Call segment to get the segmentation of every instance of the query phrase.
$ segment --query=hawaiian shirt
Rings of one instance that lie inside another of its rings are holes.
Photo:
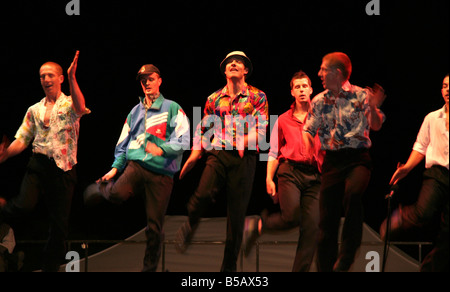
[[[255,131],[259,137],[266,135],[266,128],[268,124],[268,103],[264,92],[252,86],[245,84],[240,94],[236,97],[231,99],[227,85],[222,89],[215,92],[208,97],[204,109],[204,116],[201,123],[197,128],[193,141],[193,148],[197,150],[203,149],[210,150],[211,148],[228,150],[239,149],[244,149],[241,139],[251,131]],[[258,150],[256,145],[248,145],[248,149],[253,150]]]
[[[304,127],[304,131],[310,133],[313,137],[318,133],[323,150],[337,150],[345,148],[371,148],[371,141],[369,137],[370,127],[370,107],[367,95],[367,91],[357,86],[352,85],[347,81],[343,86],[338,96],[334,96],[331,91],[327,90],[317,95],[313,100],[311,104],[311,110],[309,114]],[[383,123],[386,118],[383,113]]]
[[[57,166],[64,171],[71,170],[77,162],[77,145],[79,134],[79,122],[82,115],[78,115],[72,106],[72,98],[62,93],[56,101],[51,113],[49,127],[44,127],[44,119],[46,110],[45,97],[39,102],[28,108],[22,124],[14,137],[28,146],[34,138],[32,145],[33,152],[45,155],[50,158],[54,159]],[[90,113],[87,108],[85,113]]]

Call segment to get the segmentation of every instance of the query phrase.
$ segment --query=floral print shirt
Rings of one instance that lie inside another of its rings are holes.
[[[82,115],[78,115],[72,106],[72,98],[62,93],[56,101],[51,113],[49,127],[44,127],[44,117],[46,112],[45,97],[39,102],[28,108],[22,124],[14,137],[19,140],[27,146],[33,141],[32,146],[33,153],[39,153],[53,159],[58,167],[64,171],[71,170],[77,162],[77,145],[79,134],[79,122]],[[90,113],[87,108],[85,113]]]
[[[240,94],[233,99],[230,96],[227,85],[222,89],[215,92],[209,96],[205,105],[204,116],[196,131],[194,136],[193,147],[196,150],[204,149],[209,150],[213,147],[217,149],[233,150],[234,149],[243,149],[239,140],[251,131],[255,131],[260,135],[265,135],[268,122],[268,103],[264,92],[250,85],[245,84]],[[251,144],[247,149],[255,150]]]
[[[352,85],[347,81],[343,86],[338,96],[334,96],[331,91],[327,90],[317,95],[313,100],[311,104],[311,111],[308,116],[304,127],[304,131],[309,133],[314,137],[318,132],[323,150],[339,150],[345,148],[371,148],[371,141],[369,137],[370,127],[370,107],[367,95],[367,91],[357,86]],[[383,113],[383,123],[386,118]]]

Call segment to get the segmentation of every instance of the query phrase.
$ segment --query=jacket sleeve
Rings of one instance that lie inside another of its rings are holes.
[[[125,169],[127,159],[126,154],[127,156],[127,150],[130,139],[130,134],[131,122],[132,114],[130,113],[127,118],[123,127],[122,130],[121,134],[116,146],[115,151],[115,160],[113,164],[112,163],[112,168],[115,168],[119,170],[117,171],[123,171],[124,167]]]
[[[190,150],[190,123],[185,113],[181,107],[177,103],[173,102],[170,107],[169,112],[170,110],[169,119],[171,132],[169,138],[166,143],[159,145],[162,150],[164,151],[164,155],[168,157],[175,157],[182,154],[186,150]]]

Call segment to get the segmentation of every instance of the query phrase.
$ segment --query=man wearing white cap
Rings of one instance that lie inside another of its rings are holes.
[[[228,81],[226,86],[210,95],[207,100],[204,111],[205,116],[194,135],[193,148],[190,156],[184,165],[180,174],[181,179],[189,172],[204,153],[207,157],[206,165],[198,186],[194,194],[190,199],[187,207],[189,218],[180,228],[177,234],[177,242],[176,247],[179,252],[184,252],[189,244],[198,225],[200,218],[210,202],[214,201],[219,191],[225,191],[228,207],[226,244],[221,270],[225,272],[236,271],[236,263],[241,245],[246,212],[251,194],[256,164],[256,157],[258,140],[264,135],[267,127],[268,105],[265,93],[258,89],[246,83],[246,78],[252,73],[253,67],[249,58],[242,51],[234,51],[227,55],[220,65],[221,71]]]

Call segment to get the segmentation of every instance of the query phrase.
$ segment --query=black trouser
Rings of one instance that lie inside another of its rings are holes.
[[[286,162],[280,164],[277,172],[278,184],[278,195],[281,212],[271,214],[267,217],[263,218],[263,226],[264,230],[281,230],[290,229],[299,226],[299,237],[296,254],[292,270],[294,272],[309,272],[317,245],[317,239],[319,231],[319,194],[321,179],[320,174],[316,167]]]
[[[38,154],[33,154],[28,164],[26,172],[22,182],[19,195],[11,199],[2,211],[6,218],[11,218],[21,216],[33,210],[37,203],[40,196],[42,196],[49,213],[49,235],[47,243],[44,249],[43,267],[43,271],[56,272],[64,261],[66,250],[66,239],[68,235],[68,225],[72,199],[75,186],[77,181],[75,168],[69,171],[65,172],[56,166],[55,162],[44,155]]]
[[[169,176],[153,172],[146,169],[134,161],[130,161],[122,174],[116,182],[110,182],[106,185],[101,185],[100,190],[104,197],[114,203],[120,203],[135,195],[141,195],[144,197],[147,220],[146,233],[147,242],[142,271],[147,272],[152,272],[156,271],[161,253],[162,242],[164,241],[163,224],[173,187],[173,178]]]
[[[449,271],[449,170],[440,166],[433,166],[424,172],[424,178],[417,202],[415,204],[401,208],[402,223],[400,228],[408,229],[414,227],[421,227],[428,223],[437,216],[441,217],[440,227],[434,248],[424,259],[421,267],[421,271]],[[398,230],[392,230],[393,233]]]
[[[206,165],[201,177],[200,182],[194,194],[190,199],[188,203],[189,222],[192,228],[196,227],[202,215],[210,202],[214,201],[217,194],[222,190],[226,190],[227,202],[227,230],[226,241],[223,260],[221,270],[225,272],[236,271],[236,264],[242,241],[245,218],[248,205],[251,196],[256,165],[256,153],[246,151],[244,157],[240,158],[237,151],[219,150],[212,150],[207,152],[207,158]]]
[[[371,174],[371,161],[369,153],[367,149],[347,149],[349,150],[331,151],[327,151],[324,159],[322,175],[322,182],[320,194],[320,210],[321,214],[319,243],[318,248],[318,270],[325,272],[336,270],[348,270],[353,262],[356,253],[360,246],[362,237],[363,215],[362,197],[368,185]],[[345,217],[342,233],[342,244],[338,253],[338,234],[340,223],[340,219],[343,214]]]

